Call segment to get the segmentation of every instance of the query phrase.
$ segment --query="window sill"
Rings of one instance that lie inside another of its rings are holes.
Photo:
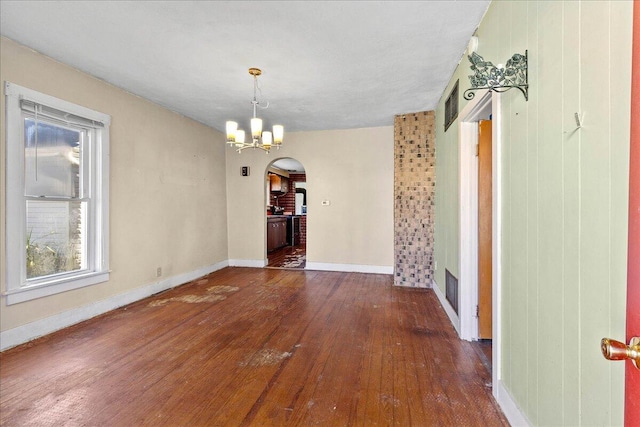
[[[9,290],[4,295],[6,299],[6,304],[10,305],[60,293],[105,282],[109,280],[109,271],[102,272],[94,272],[63,279],[55,280],[40,284],[28,286],[22,288]]]

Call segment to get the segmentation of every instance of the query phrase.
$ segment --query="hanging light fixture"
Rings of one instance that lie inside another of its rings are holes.
[[[226,127],[227,143],[234,148],[240,153],[245,149],[250,148],[258,148],[268,152],[274,146],[279,149],[282,143],[284,130],[282,125],[274,125],[271,131],[262,131],[262,119],[257,117],[257,106],[265,109],[269,107],[269,102],[265,107],[261,106],[256,97],[258,87],[257,78],[263,72],[257,68],[250,68],[248,73],[254,77],[254,94],[252,102],[253,106],[253,116],[250,123],[251,129],[251,141],[245,142],[245,131],[238,128],[238,123],[233,121],[226,121]]]

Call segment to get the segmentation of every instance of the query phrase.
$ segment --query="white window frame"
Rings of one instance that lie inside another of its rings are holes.
[[[4,294],[7,305],[18,303],[104,282],[109,280],[109,134],[111,116],[5,81],[6,113],[6,190],[5,194],[6,220],[5,228],[6,244],[6,290]],[[103,127],[96,128],[91,143],[91,166],[90,177],[92,194],[89,211],[87,244],[91,246],[88,252],[91,259],[87,260],[87,269],[57,275],[45,276],[36,280],[27,280],[25,244],[26,240],[26,212],[24,170],[25,166],[23,113],[21,106],[21,100],[26,100],[96,122],[102,123]]]

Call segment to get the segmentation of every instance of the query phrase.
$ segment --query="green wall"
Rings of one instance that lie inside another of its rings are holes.
[[[502,278],[502,363],[498,368],[503,384],[532,425],[621,425],[623,421],[623,364],[604,361],[598,345],[602,337],[624,338],[625,315],[627,222],[632,10],[632,1],[493,1],[476,33],[479,39],[478,54],[495,63],[505,63],[511,54],[529,52],[529,102],[516,89],[502,95],[502,210],[502,265],[499,272]],[[457,78],[460,82],[460,111],[466,105],[461,93],[469,87],[469,61],[464,54],[438,106],[436,129],[436,226],[435,230],[436,284],[444,293],[445,267],[458,276],[458,136],[457,121],[444,133],[444,102]],[[583,114],[583,127],[576,131],[575,112]]]

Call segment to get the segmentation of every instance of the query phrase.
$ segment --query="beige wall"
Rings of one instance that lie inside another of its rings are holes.
[[[155,268],[163,267],[162,279],[184,274],[227,260],[226,198],[224,137],[221,133],[48,58],[2,37],[0,49],[0,80],[10,82],[111,115],[110,198],[110,256],[111,276],[109,282],[6,307],[4,297],[0,302],[0,323],[3,331],[131,291],[158,281]],[[5,163],[4,96],[0,116],[2,132],[0,150],[2,169]],[[6,181],[2,172],[1,194],[3,203],[1,218],[5,223],[4,197]],[[5,245],[3,228],[1,248],[2,271],[5,271]],[[5,274],[0,279],[2,292],[6,289]]]
[[[229,256],[230,260],[256,261],[265,259],[265,172],[269,163],[278,158],[289,157],[297,159],[306,167],[308,202],[307,235],[307,262],[393,267],[393,126],[385,127],[361,129],[286,133],[282,148],[267,155],[263,151],[250,149],[239,154],[228,147],[226,156],[227,168],[227,183]],[[251,175],[245,178],[240,175],[241,166],[251,166]],[[330,206],[321,206],[322,200],[330,200]]]
[[[111,279],[105,283],[10,306],[0,301],[1,330],[6,331],[58,314],[74,310],[166,280],[231,260],[265,260],[264,176],[267,165],[277,157],[293,157],[302,162],[308,171],[308,262],[393,268],[393,127],[317,132],[287,133],[283,148],[268,155],[261,151],[247,151],[240,155],[226,147],[221,133],[48,58],[2,37],[0,69],[1,79],[111,115],[110,200],[110,251]],[[251,177],[240,177],[240,166],[251,165]],[[2,271],[6,269],[4,231],[1,246]],[[5,135],[3,131],[0,150],[3,166],[5,161]],[[1,189],[3,201],[7,183],[2,173]],[[156,267],[162,267],[163,277],[156,278]],[[1,117],[4,130],[4,105],[2,101]],[[330,200],[330,206],[321,206],[321,200]],[[7,288],[3,274],[0,288]],[[4,224],[4,208],[0,214]]]
[[[477,32],[479,39],[478,54],[495,63],[505,63],[511,54],[529,52],[529,102],[516,89],[501,95],[503,184],[502,263],[503,300],[500,308],[503,318],[502,362],[499,368],[505,387],[533,425],[622,425],[623,403],[623,365],[605,361],[598,346],[601,337],[624,337],[625,310],[631,38],[632,3],[628,1],[539,1],[493,1]],[[437,108],[437,145],[436,236],[437,284],[444,293],[444,267],[458,276],[458,135],[457,122],[445,133],[443,127],[444,101],[456,80],[460,78],[460,95],[469,87],[469,61],[464,56]],[[584,127],[576,131],[575,112],[584,114]]]

